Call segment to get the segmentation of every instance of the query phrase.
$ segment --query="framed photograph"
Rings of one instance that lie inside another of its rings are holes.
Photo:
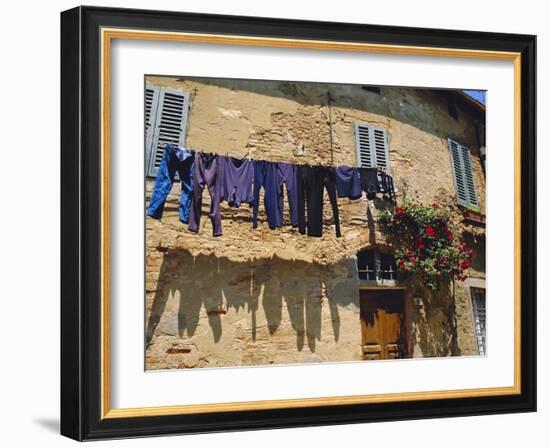
[[[536,347],[535,36],[104,8],[80,7],[61,13],[62,352],[61,433],[78,440],[536,411]]]

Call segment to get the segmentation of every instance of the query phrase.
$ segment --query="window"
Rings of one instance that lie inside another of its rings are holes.
[[[367,124],[361,123],[356,123],[355,128],[355,132],[357,159],[357,163],[359,167],[371,168],[376,167],[385,168],[388,173],[390,173],[389,158],[389,152],[387,135],[387,131],[382,128],[376,128]]]
[[[163,156],[164,150],[164,146],[169,143],[184,146],[187,120],[187,114],[189,106],[189,94],[168,88],[148,85],[147,84],[145,92],[145,110],[146,148],[146,172],[147,176],[156,176],[157,171]]]
[[[451,98],[448,103],[448,112],[450,116],[456,120],[458,120],[458,111],[456,105]]]
[[[380,87],[372,86],[362,86],[361,88],[366,91],[373,92],[371,93],[381,94],[381,90]]]
[[[486,355],[486,310],[485,289],[479,288],[470,288],[471,294],[474,323],[474,328],[478,349],[479,355]]]
[[[449,151],[457,199],[457,203],[462,206],[476,210],[480,209],[477,196],[470,149],[466,146],[459,143],[451,139],[448,139]]]
[[[392,254],[380,251],[379,249],[374,248],[361,251],[357,255],[357,259],[358,275],[360,280],[367,281],[381,282],[388,281],[394,281],[396,276],[395,258]]]

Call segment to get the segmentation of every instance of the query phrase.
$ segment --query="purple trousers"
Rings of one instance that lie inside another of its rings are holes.
[[[213,236],[219,236],[223,235],[222,228],[220,208],[222,175],[220,169],[219,158],[217,154],[196,152],[193,179],[193,197],[189,220],[189,230],[198,233],[199,229],[202,207],[202,197],[205,186],[207,187],[210,195],[211,201],[210,211],[209,215],[213,226]]]

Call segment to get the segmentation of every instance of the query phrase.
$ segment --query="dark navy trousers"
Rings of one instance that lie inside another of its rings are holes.
[[[297,167],[298,197],[298,224],[300,234],[306,234],[306,228],[308,236],[317,237],[322,237],[323,221],[324,189],[326,188],[329,197],[334,219],[336,236],[341,237],[339,215],[336,193],[336,181],[334,168],[318,166],[301,165]]]

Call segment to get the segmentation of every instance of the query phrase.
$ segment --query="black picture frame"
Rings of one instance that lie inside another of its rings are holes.
[[[73,439],[85,440],[234,430],[308,426],[536,411],[536,62],[536,36],[527,35],[292,20],[92,7],[78,7],[61,13],[61,322],[61,433]],[[100,249],[102,201],[100,180],[101,97],[99,60],[101,51],[100,29],[105,27],[313,40],[353,42],[521,53],[521,59],[521,324],[521,393],[512,395],[310,407],[159,416],[101,418],[101,253]]]

